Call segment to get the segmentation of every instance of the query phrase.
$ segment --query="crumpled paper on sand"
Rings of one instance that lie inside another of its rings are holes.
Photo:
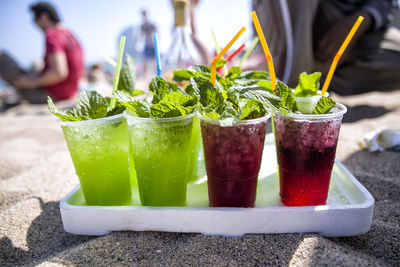
[[[377,130],[369,132],[364,136],[363,140],[359,142],[359,146],[363,149],[367,149],[372,152],[377,151],[383,151],[387,150],[400,152],[400,130],[390,129],[384,129],[382,128]]]

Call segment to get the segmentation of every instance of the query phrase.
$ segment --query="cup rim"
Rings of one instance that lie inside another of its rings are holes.
[[[257,123],[265,120],[266,121],[271,117],[272,113],[268,110],[267,109],[267,113],[262,117],[254,119],[246,120],[240,120],[236,121],[233,125],[227,126],[223,126],[226,127],[230,127],[238,125],[251,124]],[[219,126],[219,123],[218,123],[220,120],[213,119],[202,115],[198,110],[196,115],[201,119],[199,120],[201,120],[209,122],[214,124],[218,124]]]
[[[127,114],[127,110],[126,109],[123,113],[123,116],[128,120],[136,120],[146,122],[170,122],[183,120],[188,119],[195,116],[195,112],[193,112],[184,116],[171,117],[165,118],[148,118],[138,117]]]
[[[301,119],[307,120],[318,119],[329,119],[337,117],[342,116],[347,112],[347,107],[344,105],[336,102],[336,105],[333,107],[338,107],[339,111],[333,113],[323,114],[315,115],[317,114],[303,114],[291,113],[287,113],[275,110],[271,110],[271,112],[274,116],[278,115],[290,118]]]
[[[96,123],[100,123],[106,121],[122,118],[123,118],[123,113],[107,117],[95,119],[91,119],[80,121],[63,121],[60,119],[58,119],[58,123],[62,126],[79,125]]]
[[[296,96],[292,95],[297,99],[297,98],[302,99],[304,99],[316,97],[319,96],[317,97],[322,97],[321,92],[322,94],[322,90],[318,90],[316,95],[310,96]],[[328,97],[330,95],[328,91],[322,96]],[[294,89],[292,89],[292,92],[294,92]]]

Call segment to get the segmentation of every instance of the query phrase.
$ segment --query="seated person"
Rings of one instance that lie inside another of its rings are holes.
[[[39,75],[30,75],[19,67],[17,63],[8,55],[4,52],[0,50],[0,77],[15,88],[22,98],[27,100],[32,103],[42,103],[46,101],[46,95],[50,96],[55,100],[64,100],[74,98],[78,92],[78,83],[83,71],[83,56],[80,44],[70,31],[64,28],[61,23],[57,13],[53,6],[44,2],[40,2],[30,7],[34,15],[35,24],[42,30],[45,35],[46,43],[44,62],[44,67]]]

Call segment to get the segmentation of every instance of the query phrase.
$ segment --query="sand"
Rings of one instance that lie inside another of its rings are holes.
[[[368,233],[354,237],[338,238],[328,238],[313,234],[296,234],[248,235],[238,238],[232,238],[194,234],[165,233],[157,232],[116,232],[100,237],[79,236],[66,233],[63,229],[58,205],[60,200],[75,187],[78,182],[61,130],[54,116],[49,113],[44,105],[22,105],[11,109],[0,115],[0,266],[31,265],[53,266],[86,264],[91,265],[210,265],[214,266],[295,265],[369,265],[392,266],[400,264],[400,153],[390,152],[374,153],[360,150],[357,144],[365,133],[381,127],[400,128],[400,91],[393,92],[375,92],[357,96],[345,97],[333,97],[346,105],[350,108],[342,127],[337,153],[338,158],[372,194],[376,201],[372,225]]]

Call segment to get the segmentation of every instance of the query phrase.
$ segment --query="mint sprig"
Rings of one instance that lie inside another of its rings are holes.
[[[280,81],[278,81],[275,90],[275,94],[280,97],[281,101],[280,105],[274,107],[280,108],[281,111],[288,112],[296,112],[297,110],[297,104],[292,92],[292,89],[287,86],[287,85]]]
[[[149,89],[153,94],[153,98],[150,105],[146,100],[137,100],[124,92],[117,92],[113,95],[118,101],[122,105],[139,117],[152,118],[164,118],[184,116],[194,112],[198,104],[198,97],[194,94],[190,95],[185,92],[176,85],[167,81],[160,77],[154,77],[149,84]]]
[[[256,87],[245,87],[238,85],[230,87],[227,91],[217,82],[215,87],[208,78],[200,77],[192,77],[190,80],[195,94],[199,96],[201,111],[204,116],[214,119],[219,119],[223,125],[226,120],[232,123],[237,120],[246,119],[251,119],[261,117],[265,115],[266,111],[263,105],[264,102],[269,102],[268,99],[276,100],[280,99],[267,92],[261,87],[256,85]],[[241,103],[243,103],[243,107],[241,109]],[[228,122],[227,125],[231,125]]]
[[[263,104],[257,100],[249,99],[246,104],[242,107],[239,118],[241,120],[247,120],[252,119],[259,118],[265,115],[266,114],[266,110]]]
[[[294,96],[305,97],[312,96],[316,95],[320,86],[320,81],[321,73],[317,72],[310,74],[304,72],[300,74],[298,84],[294,92]]]
[[[79,121],[91,119],[96,119],[114,115],[118,114],[122,112],[121,106],[116,105],[113,110],[109,108],[110,100],[109,98],[105,98],[95,91],[82,91],[78,96],[77,102],[73,108],[68,110],[60,110],[55,107],[54,103],[50,97],[48,97],[48,105],[49,111],[58,117],[63,121]]]
[[[332,99],[322,96],[320,100],[317,103],[312,113],[317,115],[318,114],[325,114],[329,113],[332,108],[336,105],[336,102]]]

